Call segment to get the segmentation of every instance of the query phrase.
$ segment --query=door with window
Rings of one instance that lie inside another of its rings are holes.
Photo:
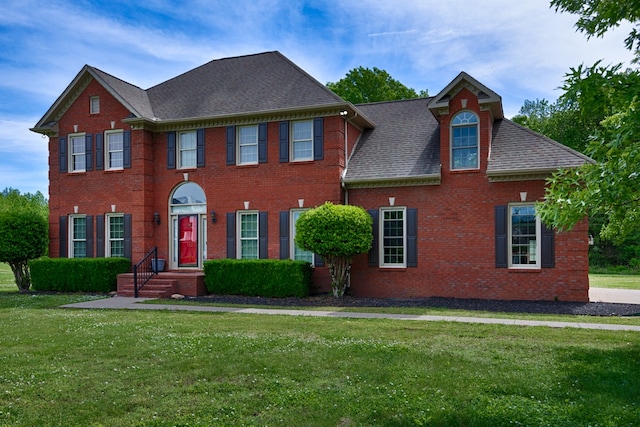
[[[174,269],[187,268],[202,268],[203,262],[206,258],[206,200],[204,192],[200,186],[191,182],[186,182],[175,189],[170,200],[170,234],[171,238],[170,251],[170,267]]]

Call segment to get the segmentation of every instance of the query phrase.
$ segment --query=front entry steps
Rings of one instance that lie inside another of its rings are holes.
[[[174,294],[179,294],[187,296],[200,296],[208,294],[204,280],[204,273],[201,271],[170,271],[166,272],[161,272],[157,275],[153,276],[138,292],[138,297],[153,298],[169,298]],[[117,295],[130,297],[134,296],[134,282],[133,273],[126,273],[117,275]]]

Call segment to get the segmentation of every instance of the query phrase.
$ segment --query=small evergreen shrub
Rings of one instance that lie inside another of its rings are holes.
[[[219,259],[206,261],[204,265],[205,283],[209,293],[271,297],[301,297],[308,296],[312,278],[312,268],[310,263],[302,261],[284,260],[253,260]]]
[[[131,272],[131,262],[128,258],[110,257],[108,258],[43,258],[31,261],[30,266],[32,284],[33,290],[44,291],[71,292],[109,292],[117,290],[117,274]]]

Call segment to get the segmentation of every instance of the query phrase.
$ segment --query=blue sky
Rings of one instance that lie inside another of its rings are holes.
[[[417,91],[426,89],[434,96],[461,71],[465,71],[502,96],[506,117],[516,115],[526,99],[557,99],[565,73],[582,63],[590,65],[601,58],[606,64],[630,61],[632,55],[624,49],[623,41],[631,26],[624,25],[600,39],[589,39],[574,30],[575,16],[555,13],[546,0],[449,0],[445,1],[425,0],[360,0],[356,2],[252,0],[148,0],[141,2],[126,0],[93,1],[87,0],[3,0],[0,4],[0,190],[10,186],[26,193],[40,191],[48,197],[47,139],[28,130],[35,125],[84,65],[88,64],[145,89],[214,59],[278,50],[322,83],[339,81],[349,70],[359,66],[384,68],[394,78]]]

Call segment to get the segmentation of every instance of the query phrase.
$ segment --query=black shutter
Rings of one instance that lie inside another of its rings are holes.
[[[235,126],[228,126],[226,129],[226,165],[235,165]]]
[[[258,163],[267,163],[268,152],[267,147],[267,123],[262,123],[258,125]]]
[[[65,137],[59,137],[58,141],[59,143],[59,171],[62,172],[67,172],[68,161],[67,160],[67,141]]]
[[[93,149],[92,134],[88,134],[86,135],[85,136],[85,171],[89,171],[93,170]]]
[[[314,160],[323,160],[324,156],[323,130],[323,118],[315,118],[313,124],[313,140]]]
[[[279,162],[289,162],[289,121],[279,122]]]
[[[94,245],[93,222],[93,216],[88,216],[84,219],[86,219],[86,251],[85,256],[88,258],[94,258]]]
[[[68,216],[59,216],[59,258],[68,258]]]
[[[197,167],[205,167],[205,148],[204,129],[198,129],[197,132]]]
[[[314,266],[319,267],[324,267],[324,261],[322,257],[320,255],[314,254]]]
[[[268,259],[268,229],[267,212],[259,212],[259,259]]]
[[[417,231],[418,227],[417,208],[408,208],[406,211],[407,216],[406,220],[407,220],[406,226],[407,234],[406,238],[407,252],[407,256],[406,263],[407,267],[417,267],[418,258],[417,257],[418,248],[417,245]]]
[[[95,151],[96,155],[95,168],[97,170],[104,170],[104,139],[102,133],[95,133]]]
[[[373,220],[372,229],[373,240],[372,238],[372,246],[368,254],[368,258],[369,266],[374,267],[379,266],[379,210],[367,210]]]
[[[282,211],[279,213],[280,219],[280,259],[289,259],[290,257],[289,229],[289,223],[290,215],[289,211]]]
[[[167,169],[176,169],[176,131],[171,131],[167,133]]]
[[[555,268],[555,247],[554,243],[555,239],[555,232],[553,228],[549,228],[542,221],[541,228],[541,268]]]
[[[123,168],[132,168],[131,157],[131,131],[125,130],[123,133]]]
[[[495,206],[495,268],[508,268],[508,223],[507,206],[502,205],[500,206]]]
[[[96,218],[96,257],[100,258],[105,256],[105,215],[97,215]]]
[[[132,260],[132,214],[125,214],[124,217],[124,257],[128,258],[128,259]]]
[[[235,241],[236,227],[236,213],[226,213],[227,239],[227,258],[236,258],[236,245]]]

